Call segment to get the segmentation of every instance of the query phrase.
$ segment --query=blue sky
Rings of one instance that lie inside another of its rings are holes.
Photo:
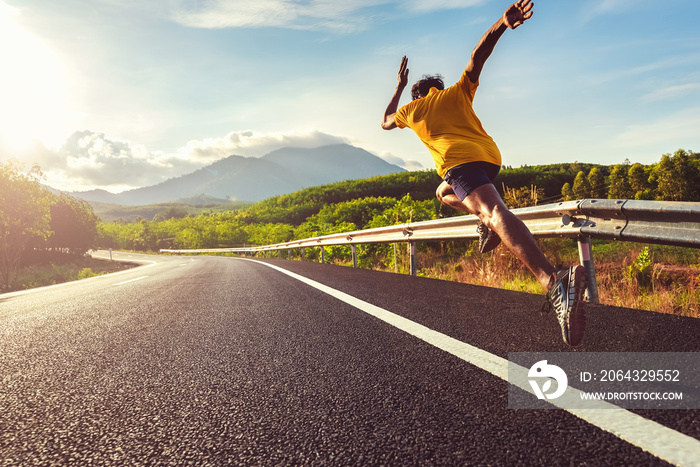
[[[383,131],[380,127],[381,117],[394,89],[401,56],[408,55],[412,83],[425,73],[442,73],[449,85],[458,79],[476,42],[510,4],[499,0],[295,0],[61,0],[0,0],[0,158],[40,163],[51,185],[68,189],[104,188],[113,191],[152,184],[188,172],[232,154],[257,157],[281,146],[311,147],[345,141],[409,169],[433,168],[429,153],[410,130]],[[630,162],[654,163],[664,154],[680,148],[700,151],[700,33],[694,21],[700,14],[700,4],[693,0],[535,0],[534,16],[517,30],[506,32],[483,71],[474,106],[484,126],[500,147],[505,165],[515,166],[577,161],[607,164]],[[411,99],[406,91],[402,104]]]

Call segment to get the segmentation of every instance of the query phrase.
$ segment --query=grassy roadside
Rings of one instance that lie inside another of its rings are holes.
[[[72,281],[119,271],[137,266],[136,264],[95,259],[89,256],[61,254],[51,252],[43,257],[39,254],[29,263],[19,269],[17,276],[10,288],[0,288],[0,293],[22,290]]]
[[[593,241],[593,252],[600,303],[610,305],[700,318],[700,250],[687,248],[617,242]],[[513,255],[501,246],[492,253],[485,255],[473,254],[472,249],[459,258],[445,260],[433,252],[425,252],[417,258],[421,268],[418,273],[423,276],[538,294],[543,294],[541,286]],[[556,265],[578,264],[579,260],[575,242],[562,239],[547,239],[539,241],[548,258]]]

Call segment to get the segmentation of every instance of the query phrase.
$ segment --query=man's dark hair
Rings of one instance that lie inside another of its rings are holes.
[[[427,96],[431,88],[434,87],[440,90],[444,89],[443,75],[437,74],[435,75],[423,75],[421,79],[417,82],[416,82],[412,88],[411,93],[413,100],[423,97]]]

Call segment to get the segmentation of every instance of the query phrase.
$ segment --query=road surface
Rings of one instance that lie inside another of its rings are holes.
[[[508,383],[501,377],[425,338],[466,344],[503,360],[511,352],[545,351],[566,352],[555,317],[538,313],[543,297],[468,285],[364,270],[300,262],[212,257],[173,257],[115,254],[115,259],[142,261],[142,267],[81,281],[0,296],[0,465],[94,464],[99,465],[528,465],[668,465],[663,459],[690,465],[700,460],[700,418],[697,410],[623,411],[650,425],[651,444],[626,441],[625,435],[563,410],[515,410],[507,408]],[[699,351],[700,320],[601,306],[589,306],[589,331],[578,351]]]

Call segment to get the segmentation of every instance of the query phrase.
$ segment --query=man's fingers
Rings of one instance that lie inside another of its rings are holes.
[[[400,67],[400,73],[403,73],[407,68],[408,59],[405,55],[402,59]]]

